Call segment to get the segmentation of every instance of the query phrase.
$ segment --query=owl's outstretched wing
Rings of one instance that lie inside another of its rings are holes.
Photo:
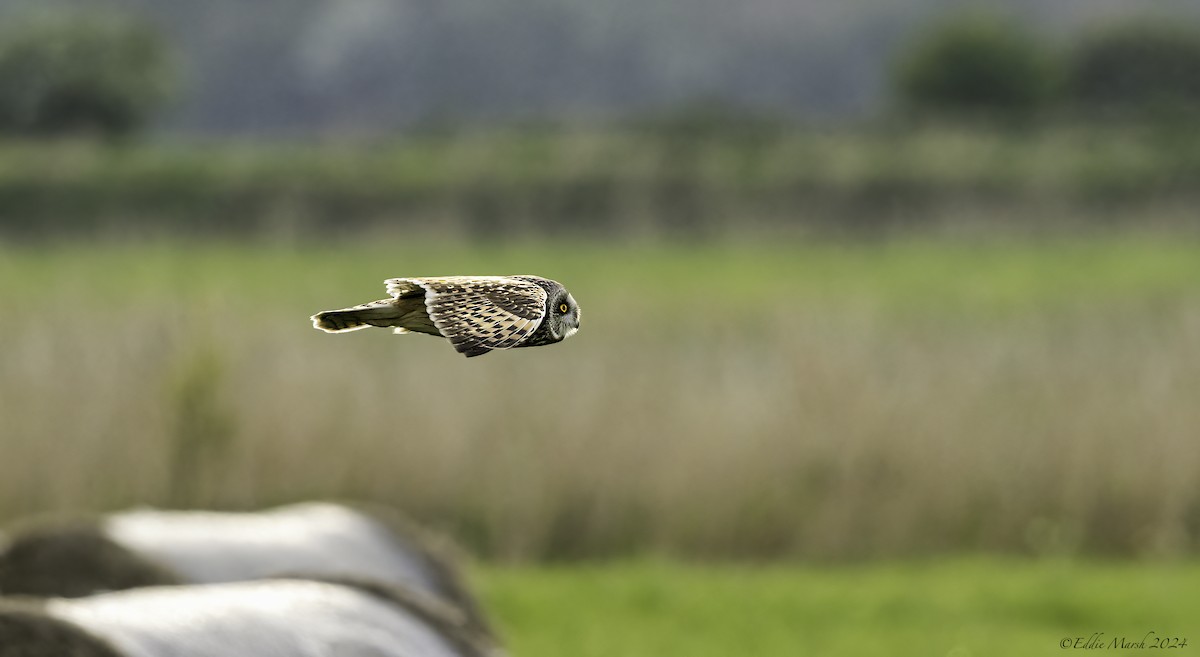
[[[436,327],[453,345],[457,351],[469,357],[481,355],[493,349],[507,349],[518,345],[536,331],[545,316],[547,292],[535,283],[508,277],[463,277],[392,279],[386,282],[389,292],[398,298],[415,294],[414,286],[424,291],[427,310]]]

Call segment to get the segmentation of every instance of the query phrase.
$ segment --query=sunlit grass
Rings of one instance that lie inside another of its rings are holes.
[[[1105,304],[1116,301],[1196,295],[1193,283],[1200,278],[1200,241],[1162,238],[1104,238],[1001,242],[989,241],[902,240],[868,244],[786,241],[782,244],[612,245],[569,241],[469,246],[390,235],[374,241],[333,246],[209,243],[186,246],[179,242],[75,244],[0,248],[0,293],[7,299],[36,298],[76,286],[89,297],[124,303],[141,300],[214,296],[279,308],[312,302],[313,296],[357,290],[370,294],[380,289],[383,278],[399,275],[444,275],[450,273],[538,272],[558,278],[599,297],[624,297],[636,303],[649,296],[669,304],[715,298],[736,306],[758,304],[774,299],[787,302],[870,303],[889,308],[951,313],[1016,309],[1042,310],[1056,305]]]
[[[489,610],[495,615],[514,655],[548,657],[555,655],[653,657],[661,655],[787,657],[802,654],[837,656],[880,655],[992,656],[1062,654],[1061,641],[1103,633],[1099,640],[1107,648],[1114,637],[1140,641],[1147,634],[1188,639],[1188,647],[1174,652],[1194,650],[1200,634],[1200,567],[1193,563],[1142,565],[982,559],[824,567],[784,565],[755,567],[647,562],[529,568],[484,568],[477,574]],[[1122,654],[1160,654],[1165,650],[1118,650]]]

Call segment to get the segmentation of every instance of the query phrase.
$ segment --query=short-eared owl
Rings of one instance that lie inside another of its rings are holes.
[[[469,276],[396,278],[385,281],[387,292],[393,297],[345,309],[320,312],[312,317],[314,327],[330,333],[351,331],[371,327],[392,327],[396,333],[418,332],[448,338],[458,352],[470,357],[482,355],[494,349],[537,346],[559,342],[575,333],[580,326],[580,309],[575,300],[559,282],[535,276],[517,275],[513,276]]]

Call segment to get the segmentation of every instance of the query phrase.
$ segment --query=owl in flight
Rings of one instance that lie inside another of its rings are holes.
[[[580,324],[580,308],[574,299],[559,282],[535,276],[518,275],[514,276],[470,276],[395,278],[384,281],[390,298],[339,310],[323,311],[311,317],[314,327],[330,333],[346,332],[371,327],[392,327],[396,333],[418,332],[447,338],[458,352],[470,357],[482,355],[492,350],[546,345],[562,341],[576,332]]]

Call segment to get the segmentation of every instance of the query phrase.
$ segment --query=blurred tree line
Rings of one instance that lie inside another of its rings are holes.
[[[952,216],[955,222],[968,212],[1006,223],[1016,216],[1086,217],[1097,222],[1096,202],[1124,222],[1162,216],[1174,225],[1196,223],[1192,208],[1200,185],[1200,130],[1200,103],[1200,33],[1186,22],[1118,22],[1053,42],[1018,22],[977,14],[957,15],[936,23],[902,50],[893,72],[898,110],[917,117],[1015,119],[1046,126],[1040,133],[1012,134],[933,120],[918,130],[888,123],[837,130],[800,130],[771,112],[753,112],[724,97],[588,127],[514,123],[484,131],[411,128],[367,149],[308,142],[242,146],[165,142],[139,149],[103,149],[77,142],[56,149],[1,138],[91,135],[121,138],[151,126],[177,89],[191,87],[198,75],[175,57],[174,39],[156,23],[112,15],[66,14],[4,24],[0,32],[0,231],[9,234],[50,235],[75,232],[204,230],[225,233],[326,233],[398,224],[434,224],[473,235],[568,232],[709,235],[755,227],[874,231]],[[1119,116],[1120,125],[1060,120],[1080,116]],[[246,101],[231,87],[228,103]],[[1168,115],[1184,122],[1146,121]],[[254,67],[259,58],[229,63]]]
[[[1193,23],[1146,18],[1109,24],[1083,33],[1066,44],[1049,44],[1022,23],[989,14],[973,13],[956,16],[937,24],[915,40],[899,60],[894,72],[894,84],[901,106],[909,112],[940,117],[1028,118],[1050,110],[1066,111],[1073,115],[1134,118],[1200,110],[1200,29]]]
[[[290,137],[314,135],[370,137],[438,119],[465,122],[564,118],[591,121],[656,111],[705,98],[720,98],[732,105],[786,117],[860,119],[874,115],[887,99],[890,61],[917,32],[959,6],[981,4],[974,0],[895,0],[884,3],[840,3],[823,0],[745,0],[735,3],[707,0],[499,0],[483,3],[467,0],[208,0],[199,3],[164,0],[0,0],[0,25],[20,25],[28,16],[49,11],[118,11],[144,18],[164,35],[176,57],[185,95],[160,117],[164,131],[195,135]],[[1004,5],[1003,11],[1046,34],[1077,34],[1084,26],[1152,10],[1184,22],[1200,18],[1200,5],[1193,0],[1157,0],[1153,3],[1131,3],[1127,0],[1022,0]]]
[[[1200,29],[1188,22],[1143,19],[1115,23],[1077,35],[1066,44],[1050,44],[1022,22],[976,11],[941,20],[902,49],[891,74],[900,109],[911,115],[946,117],[1028,118],[1050,110],[1067,110],[1074,114],[1134,117],[1171,112],[1193,112],[1200,107]],[[0,133],[27,135],[94,133],[113,137],[128,134],[148,124],[178,85],[178,72],[163,32],[150,23],[121,14],[72,13],[9,23],[0,29]],[[683,103],[678,112],[650,116],[649,121],[668,131],[696,123],[698,115],[709,128],[712,116],[719,114],[724,127],[739,123],[736,102],[718,98],[714,103]],[[758,122],[753,112],[746,115],[748,125]]]
[[[106,14],[42,17],[28,22],[8,25],[0,30],[0,133],[33,136],[89,135],[111,137],[124,136],[143,127],[166,102],[175,82],[164,38],[149,24],[127,17]]]

